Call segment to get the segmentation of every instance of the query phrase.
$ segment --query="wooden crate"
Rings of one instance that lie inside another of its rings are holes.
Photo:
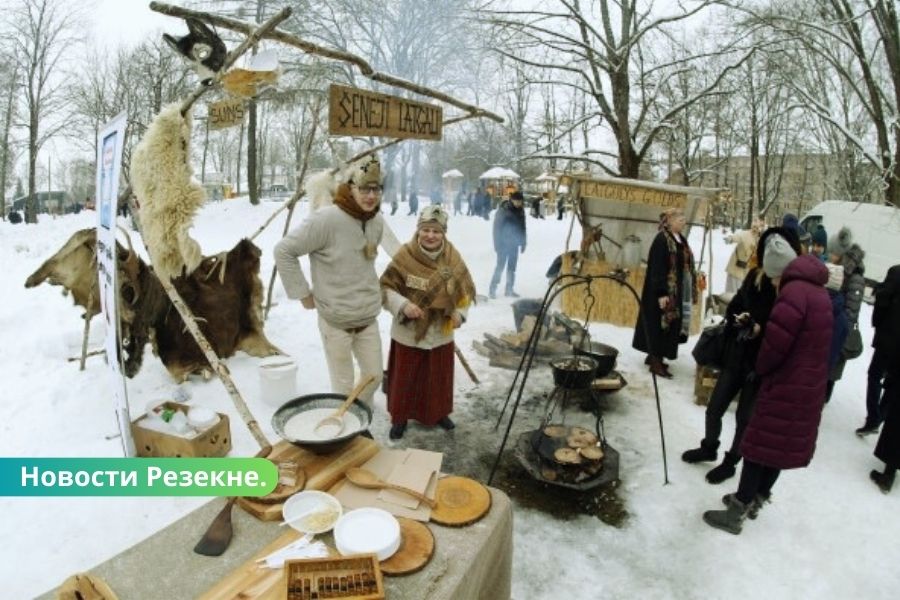
[[[284,563],[284,582],[287,600],[307,600],[315,598],[337,598],[345,600],[383,600],[385,596],[382,574],[376,554],[366,554],[335,558],[289,560]]]
[[[232,447],[228,415],[221,413],[217,413],[220,419],[218,423],[194,437],[189,439],[174,435],[143,428],[137,424],[147,416],[143,415],[131,423],[131,430],[138,456],[143,457],[221,457],[226,455]],[[170,401],[163,403],[164,408],[179,409],[186,413],[190,406]]]
[[[619,283],[608,279],[599,279],[592,282],[591,291],[595,299],[594,304],[590,311],[590,321],[595,322],[602,322],[625,327],[634,328],[640,306],[630,291]],[[575,319],[584,320],[587,315],[586,297],[587,287],[582,284],[566,288],[560,295],[562,312]],[[605,261],[590,259],[585,259],[581,264],[579,275],[607,275],[616,269],[616,265]],[[643,288],[646,272],[644,265],[629,271],[626,281],[636,290],[639,297]],[[693,308],[690,331],[691,335],[699,334],[701,330],[701,321],[703,297]],[[573,253],[565,253],[563,257],[561,274],[573,273]],[[563,280],[564,285],[575,280]]]
[[[707,405],[720,373],[718,369],[710,367],[697,365],[695,377],[694,400],[697,405]]]

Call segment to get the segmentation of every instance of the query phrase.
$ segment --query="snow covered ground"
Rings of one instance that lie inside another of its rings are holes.
[[[662,462],[652,383],[640,355],[630,350],[631,329],[594,325],[594,338],[621,348],[618,367],[630,385],[604,401],[608,441],[621,452],[620,485],[612,492],[627,515],[618,527],[573,511],[540,509],[511,490],[515,508],[513,594],[517,600],[548,598],[894,598],[900,561],[900,491],[885,497],[868,479],[868,470],[882,465],[872,455],[875,437],[860,439],[852,432],[864,419],[865,373],[871,350],[849,364],[823,417],[817,453],[809,468],[782,474],[770,505],[736,537],[708,528],[701,520],[702,511],[720,506],[720,495],[735,490],[736,478],[714,487],[702,478],[708,467],[683,464],[679,453],[700,441],[704,410],[692,402],[694,365],[687,347],[673,366],[676,379],[659,381],[668,452],[670,485],[663,485]],[[45,215],[37,226],[0,224],[0,259],[6,272],[0,326],[0,376],[6,381],[0,430],[0,456],[121,456],[106,369],[102,358],[90,358],[85,373],[66,358],[78,354],[82,330],[81,312],[53,286],[25,290],[23,281],[77,229],[95,226],[95,212],[52,219]],[[165,526],[208,500],[201,498],[0,498],[0,597],[28,598],[53,588],[72,573],[87,570]],[[458,343],[483,381],[476,388],[459,368],[456,377],[456,431],[452,434],[412,427],[404,443],[429,445],[446,452],[445,468],[484,479],[500,439],[491,429],[514,372],[492,368],[470,348],[472,341],[513,326],[508,298],[478,304],[458,335]],[[235,457],[252,455],[258,450],[219,382],[190,381],[178,391],[160,362],[148,351],[141,372],[127,383],[132,419],[141,414],[148,401],[187,393],[193,402],[231,415]],[[298,383],[300,394],[328,391],[328,381],[313,313],[286,299],[279,283],[265,332],[274,343],[302,362]],[[195,235],[207,255],[226,249],[258,228],[278,205],[269,202],[254,208],[243,198],[207,205],[196,220]],[[520,260],[518,291],[525,297],[542,297],[547,266],[564,246],[569,221],[528,219],[529,247]],[[450,218],[449,236],[465,257],[481,293],[485,293],[494,261],[488,220],[462,216]],[[260,401],[256,358],[241,354],[227,361],[235,381],[270,438],[278,439],[268,424],[274,408]],[[282,215],[255,242],[263,248],[262,277],[266,283],[272,268],[271,250],[283,227]],[[730,250],[716,233],[713,289],[724,289],[723,266]],[[402,210],[387,220],[403,241],[412,235],[415,221]],[[387,425],[383,394],[376,395],[375,438],[386,444]],[[539,397],[551,388],[549,373],[535,374],[529,381],[529,393]],[[540,402],[525,400],[517,420],[536,424]],[[477,437],[480,450],[473,462],[454,456]],[[866,306],[860,319],[865,339],[869,341],[871,308]],[[726,415],[723,439],[730,440],[734,412]],[[514,473],[519,467],[504,455],[503,473]],[[389,322],[385,314],[380,322],[386,344]],[[96,330],[92,347],[99,347],[103,332]],[[379,270],[387,264],[383,252],[378,259]]]

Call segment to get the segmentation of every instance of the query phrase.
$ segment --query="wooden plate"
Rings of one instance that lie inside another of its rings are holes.
[[[279,483],[272,492],[265,496],[253,498],[253,501],[264,504],[273,504],[282,502],[291,496],[303,490],[306,483],[306,471],[302,468],[298,467],[295,475],[296,480],[294,485],[289,486]]]
[[[451,476],[442,478],[438,481],[435,498],[436,506],[431,513],[431,520],[437,524],[452,526],[462,526],[470,524],[480,519],[489,511],[491,504],[491,496],[489,490],[479,482],[465,477]]]
[[[60,587],[57,591],[57,600],[118,600],[118,596],[114,593],[105,581],[94,575],[87,573],[81,573],[70,576]]]
[[[426,524],[408,518],[398,517],[401,535],[401,544],[396,553],[386,560],[380,562],[380,567],[383,574],[390,576],[404,575],[414,573],[422,569],[430,560],[434,552],[435,542],[433,534]]]

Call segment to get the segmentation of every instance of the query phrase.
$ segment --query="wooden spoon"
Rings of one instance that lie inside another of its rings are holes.
[[[375,376],[370,374],[366,377],[354,388],[346,399],[334,413],[324,418],[314,427],[317,434],[323,437],[332,438],[337,437],[343,429],[344,424],[343,420],[343,416],[350,406],[370,383],[375,380]]]
[[[362,468],[349,468],[345,474],[348,480],[352,483],[360,487],[372,489],[391,489],[405,493],[425,503],[431,508],[435,508],[436,502],[430,498],[416,491],[406,487],[386,482],[380,479],[372,472]]]

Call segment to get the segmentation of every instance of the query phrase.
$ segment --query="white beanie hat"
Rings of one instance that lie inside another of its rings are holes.
[[[774,234],[767,237],[763,259],[763,269],[766,275],[771,279],[781,276],[787,266],[797,255],[785,238],[778,234]]]

